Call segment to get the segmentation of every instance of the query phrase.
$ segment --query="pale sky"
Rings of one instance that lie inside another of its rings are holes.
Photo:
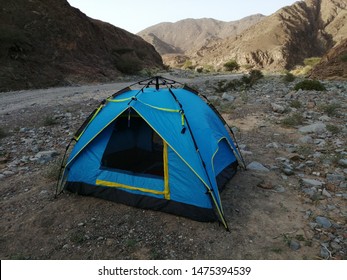
[[[260,13],[264,15],[269,15],[275,12],[282,7],[293,4],[297,0],[68,0],[71,6],[78,8],[89,17],[104,21],[133,33],[136,33],[150,26],[163,22],[174,22],[188,18],[212,18],[224,21],[234,21],[250,15]]]

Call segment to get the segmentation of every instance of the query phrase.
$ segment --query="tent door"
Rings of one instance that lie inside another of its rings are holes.
[[[130,120],[128,114],[123,114],[114,122],[114,128],[101,160],[101,169],[108,173],[107,180],[98,177],[97,184],[106,186],[122,188],[150,193],[163,195],[165,199],[170,199],[168,163],[168,146],[166,142],[148,125],[146,121],[137,114],[132,114]],[[115,172],[121,174],[114,178],[114,182],[110,181],[111,177],[110,172]],[[148,185],[144,182],[148,181]]]

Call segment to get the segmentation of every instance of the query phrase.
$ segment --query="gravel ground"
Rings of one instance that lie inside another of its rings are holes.
[[[0,93],[0,192],[2,217],[1,222],[0,259],[346,259],[347,247],[346,219],[347,215],[346,162],[346,87],[344,83],[326,82],[327,92],[292,91],[293,83],[285,83],[278,77],[266,77],[250,89],[217,91],[218,81],[238,78],[229,76],[184,75],[173,77],[177,80],[198,89],[209,97],[234,129],[247,164],[251,164],[247,171],[241,170],[229,183],[222,195],[223,206],[231,231],[227,232],[217,223],[202,223],[164,213],[139,209],[99,199],[64,193],[54,198],[57,173],[67,142],[83,121],[102,99],[132,83],[129,79],[110,84],[71,87]],[[300,124],[284,125],[284,119],[300,113],[302,119]],[[303,127],[314,126],[310,132],[303,132]],[[319,129],[317,123],[324,123],[324,128]]]

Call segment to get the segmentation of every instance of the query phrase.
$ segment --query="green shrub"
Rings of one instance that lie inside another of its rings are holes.
[[[292,100],[290,104],[290,107],[298,109],[302,107],[302,105],[300,101],[298,100]]]
[[[300,89],[304,90],[308,90],[325,91],[326,90],[325,86],[320,82],[317,80],[308,80],[308,79],[300,82],[295,85],[294,90],[298,90]]]
[[[326,126],[327,130],[333,134],[338,134],[340,132],[340,128],[337,126],[331,124],[327,124]]]
[[[183,69],[188,69],[193,70],[195,67],[192,62],[193,61],[187,60],[186,60],[183,66]]]
[[[248,75],[243,75],[241,79],[241,80],[247,89],[247,87],[252,87],[257,81],[264,77],[264,76],[260,70],[256,70],[254,69],[250,71]]]
[[[281,121],[281,124],[286,127],[294,127],[302,124],[304,119],[304,117],[299,113],[295,113],[285,118]]]
[[[312,58],[308,58],[304,59],[304,65],[313,67],[314,66],[320,62],[321,58],[319,57],[310,57]]]
[[[260,70],[254,69],[250,71],[249,74],[250,77],[252,81],[255,81],[259,80],[264,77],[263,73]]]
[[[3,138],[4,138],[8,135],[7,134],[4,129],[0,127],[0,139]]]
[[[227,62],[223,65],[226,70],[231,72],[235,70],[237,70],[235,71],[239,70],[240,67],[238,63],[234,60],[231,60]]]
[[[238,89],[242,83],[240,80],[234,79],[236,80],[229,80],[231,81],[223,80],[218,81],[216,87],[214,87],[215,91],[218,93],[222,93],[228,91],[230,91]]]
[[[51,116],[48,116],[44,119],[43,124],[45,126],[52,126],[58,124],[58,122],[55,118]]]
[[[333,103],[329,104],[325,104],[318,107],[326,114],[331,117],[334,116],[338,116],[338,111],[340,107],[340,104],[336,103]]]
[[[295,75],[289,72],[287,72],[283,78],[284,81],[287,82],[293,82],[295,79],[296,78]]]

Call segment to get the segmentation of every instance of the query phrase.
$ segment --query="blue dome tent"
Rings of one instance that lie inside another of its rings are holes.
[[[236,172],[239,165],[244,167],[244,163],[230,128],[205,97],[187,86],[163,77],[154,77],[129,86],[104,100],[100,105],[87,119],[74,136],[75,144],[66,162],[62,167],[62,173],[56,192],[66,190],[83,195],[93,196],[141,208],[161,211],[186,217],[199,221],[220,221],[228,230],[219,193]]]

